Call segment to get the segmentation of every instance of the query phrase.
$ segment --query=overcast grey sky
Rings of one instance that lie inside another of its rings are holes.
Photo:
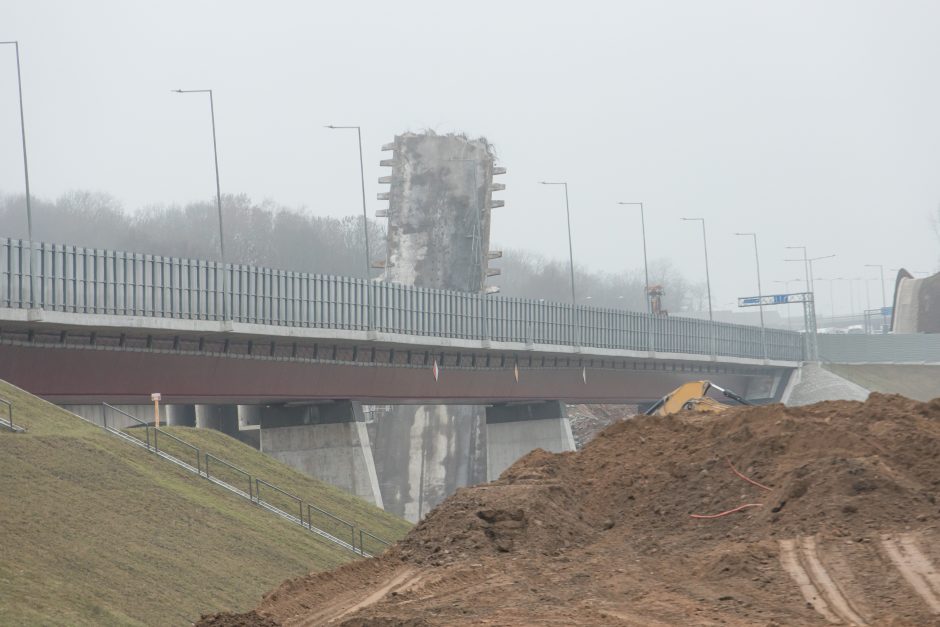
[[[48,199],[74,188],[111,192],[129,208],[214,197],[208,104],[201,96],[170,94],[175,88],[215,90],[222,188],[331,215],[351,215],[361,210],[355,132],[328,131],[325,123],[362,125],[370,215],[387,204],[376,200],[382,145],[400,131],[429,129],[487,136],[507,169],[505,204],[493,217],[493,242],[562,258],[567,254],[563,190],[536,184],[542,179],[569,181],[576,262],[593,268],[636,269],[643,263],[637,210],[616,201],[645,201],[650,258],[668,258],[691,279],[704,279],[701,231],[680,216],[706,217],[715,307],[724,310],[735,297],[756,293],[751,242],[733,231],[758,232],[765,293],[780,290],[772,281],[802,277],[802,266],[784,262],[786,244],[807,244],[812,255],[839,255],[818,265],[817,276],[876,276],[864,263],[934,271],[940,253],[930,220],[940,200],[940,2],[932,0],[549,2],[385,2],[86,1],[1,0],[0,40],[20,40],[32,192]],[[0,45],[0,192],[23,192],[13,48]],[[838,284],[837,309],[848,309],[848,286]]]

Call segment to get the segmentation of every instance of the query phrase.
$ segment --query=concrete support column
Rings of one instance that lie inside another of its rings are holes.
[[[166,417],[168,426],[196,427],[196,414],[194,405],[184,404],[172,404],[166,406]]]
[[[559,401],[547,401],[545,402],[495,405],[487,408],[486,416],[487,426],[486,440],[487,444],[487,481],[496,480],[503,471],[524,455],[538,448],[551,452],[575,451],[575,444],[568,418],[565,404]]]
[[[302,472],[355,495],[378,506],[383,507],[370,441],[360,402],[337,401],[332,403],[298,406],[269,406],[261,409],[260,450]]]
[[[236,405],[213,405],[197,404],[195,407],[195,426],[198,428],[215,429],[231,436],[237,436],[238,432],[238,418]]]
[[[237,405],[238,419],[238,427],[240,431],[253,430],[260,429],[263,410],[263,406],[259,405]]]
[[[460,487],[486,482],[485,408],[478,406],[436,405],[402,405],[385,412],[369,426],[373,444],[373,452],[385,509],[412,522],[417,522],[427,513]]]
[[[68,411],[100,425],[104,425],[105,411],[107,411],[107,426],[122,429],[140,426],[140,421],[149,424],[154,424],[154,410],[153,405],[115,405],[114,407],[121,411],[106,410],[103,404],[62,404],[62,408]],[[160,406],[161,424],[165,424],[166,417],[165,406]],[[124,412],[138,419],[131,418],[120,412]]]

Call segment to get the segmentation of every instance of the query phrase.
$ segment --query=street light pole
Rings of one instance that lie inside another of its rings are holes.
[[[365,277],[368,281],[371,276],[371,262],[367,212],[365,187],[364,178],[364,170],[361,131],[361,126],[345,126],[327,125],[326,128],[333,129],[354,129],[357,131],[359,151],[362,203],[363,222],[365,249]]]
[[[806,292],[813,292],[810,282],[810,275],[809,264],[806,246],[786,246],[785,249],[793,249],[802,250],[803,254],[803,259],[801,260],[804,264],[805,280]],[[789,261],[799,261],[797,260],[786,260]]]
[[[652,309],[649,292],[649,278],[647,252],[647,248],[645,228],[645,221],[644,206],[642,202],[617,202],[621,205],[638,205],[640,209],[644,261],[645,281],[645,288],[644,299],[646,303],[648,313],[652,313]]]
[[[36,304],[34,283],[33,241],[31,207],[31,198],[29,182],[24,113],[18,41],[3,41],[0,45],[13,45],[15,50],[18,90],[23,161],[25,185],[27,224],[28,256],[28,264],[30,295],[30,308],[35,308]]]
[[[887,307],[886,302],[886,291],[885,287],[884,266],[880,264],[865,264],[865,267],[880,268],[880,275],[882,295],[882,307],[883,309]]]
[[[220,254],[220,258],[222,265],[222,307],[223,321],[229,320],[227,302],[227,269],[225,268],[226,258],[224,250],[224,239],[223,216],[221,197],[217,147],[216,129],[215,124],[213,91],[210,89],[188,90],[176,89],[175,93],[185,94],[188,93],[208,93],[210,102],[211,129],[212,131],[217,199],[218,223],[220,240],[219,244]]]
[[[757,278],[759,305],[760,320],[761,326],[762,341],[765,357],[766,358],[765,327],[762,299],[762,292],[760,272],[759,256],[756,233],[752,232],[746,233],[735,233],[735,235],[742,236],[749,236],[753,238],[757,274]]]
[[[686,218],[684,217],[680,220],[687,221],[700,221],[702,226],[703,243],[705,258],[706,280],[708,298],[709,314],[709,320],[713,322],[712,296],[710,286],[710,276],[708,258],[707,244],[705,224],[705,218]]]
[[[571,282],[571,292],[572,304],[576,306],[575,280],[573,256],[573,251],[571,227],[569,199],[568,194],[568,186],[567,182],[551,182],[541,181],[540,184],[547,185],[563,185],[565,190],[567,225],[569,249],[569,255]]]

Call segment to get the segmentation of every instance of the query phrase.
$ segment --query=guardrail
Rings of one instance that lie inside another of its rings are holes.
[[[301,498],[215,455],[204,453],[196,446],[162,429],[148,423],[108,403],[103,403],[103,428],[108,432],[130,440],[163,458],[208,480],[291,522],[298,524],[322,538],[364,557],[370,557],[390,544],[386,541],[320,507],[306,502]],[[195,453],[196,462],[195,466],[168,452],[166,446],[160,450],[158,437],[165,437],[181,445],[187,450]],[[261,485],[289,499],[297,509],[296,515],[289,512],[278,504],[262,499]],[[211,465],[221,466],[232,471],[247,483],[247,492],[223,479],[218,472],[211,474]],[[326,525],[313,525],[313,511],[331,521],[340,524],[344,535],[349,532],[350,542],[346,542],[328,529]],[[108,410],[112,410],[130,419],[140,426],[123,430],[108,424]],[[375,550],[366,551],[363,542],[364,538],[374,539],[380,546]],[[142,426],[144,431],[143,439],[134,435]],[[355,545],[358,531],[359,546]],[[308,514],[305,521],[304,510]],[[201,454],[205,461],[200,462]]]
[[[0,417],[0,426],[7,428],[16,433],[25,431],[25,428],[14,423],[14,407],[13,402],[0,398],[0,405],[3,405],[7,411],[7,419]]]
[[[698,354],[794,361],[803,360],[802,333],[767,328],[762,339],[761,328],[686,318],[656,316],[645,313],[444,290],[429,289],[348,277],[321,275],[243,265],[41,243],[32,244],[38,271],[32,280],[28,275],[29,243],[4,237],[0,242],[0,307],[33,308],[74,313],[222,321],[224,311],[230,321],[263,325],[384,332],[396,334],[596,348]]]

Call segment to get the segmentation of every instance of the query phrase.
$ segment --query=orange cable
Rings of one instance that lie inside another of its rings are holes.
[[[738,471],[729,459],[725,458],[732,472],[745,481],[762,489],[771,492],[772,488],[762,484],[746,476]]]

